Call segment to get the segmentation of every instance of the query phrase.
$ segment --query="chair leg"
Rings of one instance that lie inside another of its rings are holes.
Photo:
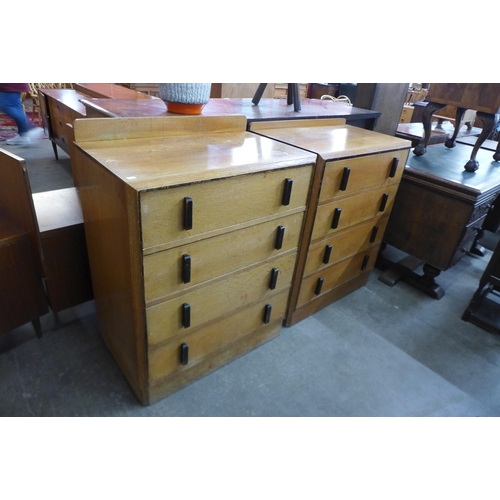
[[[258,105],[263,94],[266,88],[267,84],[268,83],[260,83],[258,88],[257,89],[253,98],[252,101],[253,104]]]
[[[288,105],[294,104],[294,98],[295,96],[294,91],[294,87],[293,89],[294,84],[292,83],[288,83],[287,90],[287,105]]]
[[[300,111],[301,109],[300,90],[299,85],[298,83],[294,83],[292,88],[293,94],[294,107],[294,111]]]

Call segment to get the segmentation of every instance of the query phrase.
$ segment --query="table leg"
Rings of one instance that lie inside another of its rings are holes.
[[[432,117],[435,112],[445,107],[445,104],[440,104],[432,102],[429,102],[426,106],[423,112],[422,122],[424,127],[424,135],[421,139],[418,145],[414,148],[413,153],[418,156],[421,156],[425,154],[427,145],[428,145],[430,139],[432,127]]]
[[[476,171],[479,167],[479,162],[475,160],[477,153],[481,146],[493,131],[496,121],[494,114],[481,112],[477,112],[477,118],[481,120],[483,124],[482,131],[477,140],[474,146],[469,160],[464,167],[466,171],[472,172]]]
[[[455,120],[454,131],[454,132],[451,138],[447,139],[445,142],[445,146],[450,149],[455,147],[456,145],[455,141],[457,137],[462,124],[463,117],[466,111],[466,108],[461,107],[457,107]]]
[[[398,262],[393,262],[383,256],[382,252],[380,252],[376,264],[378,268],[384,270],[377,279],[388,286],[392,287],[401,281],[403,281],[411,285],[438,300],[446,294],[442,288],[434,279],[441,273],[441,270],[413,256],[409,255]],[[414,271],[423,263],[422,276]]]

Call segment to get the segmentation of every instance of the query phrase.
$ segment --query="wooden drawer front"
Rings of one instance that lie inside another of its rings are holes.
[[[290,286],[296,259],[296,251],[254,267],[230,274],[223,278],[194,288],[186,293],[156,305],[146,308],[146,314],[149,345],[154,345],[185,331],[183,324],[183,314],[184,304],[188,304],[190,312],[190,328],[195,328],[214,319],[231,313],[241,307],[261,300]],[[275,289],[271,291],[270,286],[273,270],[278,268],[278,275]]]
[[[64,118],[64,113],[59,103],[49,98],[49,110],[51,118],[52,132],[54,137],[60,138],[64,136],[65,123]]]
[[[388,186],[399,182],[403,172],[408,154],[408,150],[396,151],[327,162],[324,174],[319,201],[321,203],[336,197],[340,197],[349,196],[359,191],[377,188],[383,186]],[[341,189],[344,176],[347,176],[348,171],[348,178],[345,184],[345,190]],[[394,158],[400,159],[397,162],[397,169],[392,171]]]
[[[288,298],[288,289],[267,299],[219,320],[193,331],[186,330],[177,338],[149,350],[149,376],[152,384],[175,372],[190,369],[202,360],[233,343],[237,342],[267,326],[265,322],[266,306],[271,305],[271,312],[269,318],[270,323],[283,320],[285,314]],[[186,365],[181,364],[181,344],[186,344],[188,348],[188,361]]]
[[[338,200],[319,206],[317,211],[313,229],[312,238],[313,241],[317,239],[342,230],[354,225],[382,215],[389,215],[392,208],[399,184],[390,186],[351,197]],[[332,229],[332,222],[335,227],[334,219],[338,219],[336,227]],[[379,210],[383,205],[385,205],[384,210]]]
[[[327,239],[320,240],[310,246],[304,271],[305,276],[348,256],[363,252],[374,245],[378,245],[381,243],[389,217],[384,216],[353,227],[342,232],[336,234]]]
[[[49,110],[50,110],[53,133],[59,137],[63,137],[67,134],[65,132],[67,123],[73,123],[75,118],[73,114],[69,108],[56,101],[49,99]]]
[[[457,263],[467,252],[469,252],[476,237],[487,215],[483,215],[483,217],[473,223],[466,228],[465,233],[463,237],[458,245],[456,250],[448,266],[450,267]]]
[[[298,307],[326,292],[354,278],[363,272],[370,271],[374,266],[379,250],[379,244],[366,252],[362,252],[351,257],[343,260],[318,272],[303,280],[301,286],[297,307]],[[319,279],[323,279],[321,290],[318,289]]]
[[[308,196],[312,166],[301,168],[286,169],[178,187],[170,189],[149,191],[141,195],[142,230],[143,234],[143,248],[146,249],[157,246],[175,246],[176,241],[185,238],[194,237],[261,218],[270,217],[287,211],[304,209]],[[184,229],[185,198],[192,199],[192,229]],[[283,205],[283,198],[287,179],[292,179],[293,183],[289,205]]]
[[[236,231],[209,238],[153,254],[144,257],[144,278],[146,303],[172,293],[177,292],[222,275],[278,255],[298,247],[303,217],[303,212],[301,212]],[[276,245],[280,226],[284,227],[284,235],[281,248],[277,250]],[[184,263],[189,266],[190,272],[183,273]],[[185,284],[184,279],[189,280]]]

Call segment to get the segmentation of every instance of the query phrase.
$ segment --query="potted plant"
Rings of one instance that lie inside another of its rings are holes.
[[[159,94],[161,99],[165,101],[169,112],[184,114],[200,114],[203,108],[210,99],[211,83],[159,83]]]

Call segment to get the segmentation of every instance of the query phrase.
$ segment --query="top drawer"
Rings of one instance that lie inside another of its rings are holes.
[[[408,150],[395,151],[327,162],[320,194],[320,202],[326,201],[335,197],[348,196],[360,191],[391,185],[400,181],[408,155]]]
[[[313,165],[302,167],[285,169],[181,186],[167,189],[142,192],[140,200],[143,242],[143,249],[175,247],[181,239],[203,237],[204,233],[215,233],[219,230],[258,219],[272,216],[290,211],[300,211],[305,209],[308,195]]]

